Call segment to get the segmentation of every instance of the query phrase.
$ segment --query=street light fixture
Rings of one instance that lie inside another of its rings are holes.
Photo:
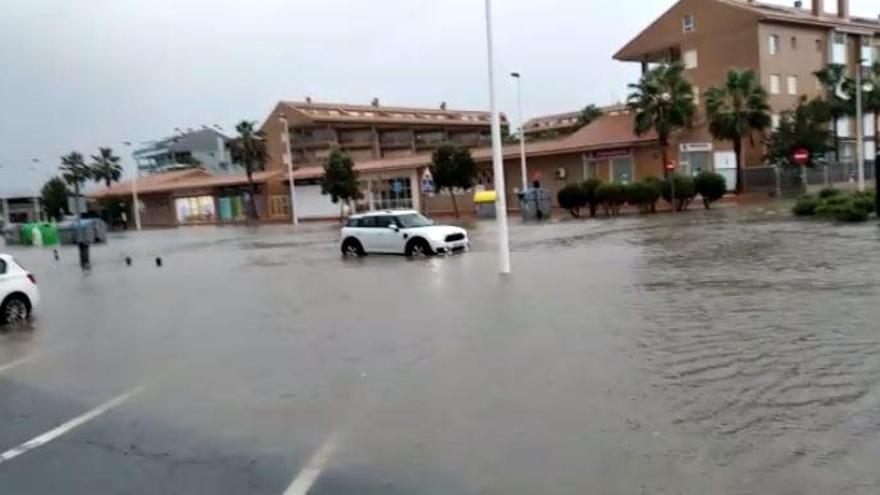
[[[520,146],[521,170],[522,190],[523,194],[528,188],[527,167],[527,162],[525,148],[524,125],[522,105],[522,78],[520,72],[513,72],[509,75],[517,81],[518,103],[519,136]]]
[[[491,122],[492,148],[494,184],[496,195],[497,239],[498,244],[499,270],[500,274],[507,274],[511,272],[505,184],[502,149],[500,115],[497,108],[493,40],[491,0],[485,0],[485,9],[488,61],[488,70]]]

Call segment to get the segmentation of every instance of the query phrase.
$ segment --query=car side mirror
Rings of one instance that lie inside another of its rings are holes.
[[[400,231],[399,230],[399,227],[395,224],[390,224],[389,223],[388,228],[396,232]]]

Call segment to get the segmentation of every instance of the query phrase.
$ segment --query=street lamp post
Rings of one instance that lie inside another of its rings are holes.
[[[283,116],[279,117],[282,132],[281,141],[283,148],[282,156],[286,166],[289,180],[290,207],[293,226],[298,225],[298,220],[296,212],[295,187],[293,174],[292,159],[290,151],[289,134],[289,127],[287,119]]]
[[[858,166],[858,189],[861,193],[865,191],[865,174],[864,139],[863,103],[862,72],[864,65],[864,61],[861,56],[861,50],[856,69],[856,132],[857,136],[856,143],[856,158]],[[859,50],[863,49],[861,43],[859,43]]]
[[[522,105],[522,81],[521,74],[517,72],[513,72],[510,76],[517,80],[518,106],[519,134],[520,147],[521,169],[522,192],[524,192],[528,189],[527,166],[527,162],[525,150],[524,123]]]
[[[142,229],[139,204],[138,185],[140,174],[140,168],[136,160],[133,160],[135,165],[134,176],[132,180],[132,212],[134,217],[135,227],[138,232]],[[129,140],[122,143],[130,150],[132,144]]]
[[[488,70],[491,122],[492,148],[494,179],[494,185],[496,193],[497,233],[499,264],[499,271],[502,275],[511,273],[510,261],[509,240],[507,217],[506,194],[502,149],[500,115],[497,108],[493,43],[492,16],[491,0],[485,0],[485,9],[488,61]]]

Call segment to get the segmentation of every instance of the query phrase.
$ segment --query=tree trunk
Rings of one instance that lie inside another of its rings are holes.
[[[455,218],[459,220],[459,213],[457,205],[457,203],[454,192],[451,188],[450,193],[454,211]]]
[[[667,150],[668,144],[666,143],[661,143],[662,149],[661,153],[662,159],[662,166],[664,177],[665,178],[669,176],[669,171],[667,166],[668,162],[668,154]]]
[[[258,218],[256,202],[256,185],[253,180],[253,173],[252,169],[249,164],[246,171],[247,173],[247,178],[249,186],[248,210],[248,216],[251,221],[256,222]]]
[[[344,207],[345,203],[344,201],[340,199],[340,210],[339,221],[341,225],[344,221]]]
[[[838,166],[840,165],[840,138],[838,134],[838,123],[839,119],[835,117],[833,120],[833,129],[834,143],[835,161]]]
[[[733,142],[736,164],[736,185],[735,192],[738,194],[742,192],[743,188],[744,177],[742,163],[742,137],[738,137],[733,140]]]

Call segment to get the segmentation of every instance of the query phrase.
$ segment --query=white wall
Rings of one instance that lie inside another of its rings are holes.
[[[301,219],[316,218],[338,217],[340,212],[340,205],[332,203],[329,195],[322,195],[320,185],[295,185],[297,217]]]

